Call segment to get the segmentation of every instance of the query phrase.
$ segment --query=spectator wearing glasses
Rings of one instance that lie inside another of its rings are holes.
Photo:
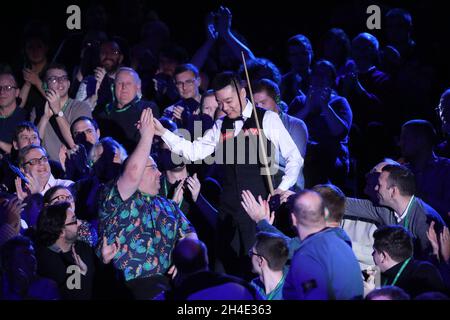
[[[80,226],[78,230],[78,240],[83,241],[87,243],[93,248],[97,243],[98,239],[96,228],[96,221],[89,222],[84,219],[88,218],[85,215],[84,210],[80,210],[77,212],[76,208],[75,197],[70,188],[60,185],[56,185],[48,190],[45,194],[43,199],[44,203],[44,206],[48,206],[56,204],[62,202],[66,202],[70,203],[71,209],[74,211],[78,218],[84,218],[80,222]]]
[[[16,180],[16,186],[18,197],[24,199],[29,194],[39,193],[42,195],[53,186],[58,185],[69,186],[73,184],[73,181],[60,179],[55,179],[50,169],[48,154],[43,147],[35,145],[30,145],[20,150],[18,160],[19,166],[28,181],[25,184],[26,188],[22,188],[22,184],[19,177]]]
[[[259,232],[256,236],[256,243],[249,251],[249,255],[251,259],[254,273],[258,274],[258,278],[254,279],[251,283],[264,298],[268,300],[282,300],[282,291],[287,270],[285,269],[285,265],[288,259],[289,248],[286,239],[279,235],[273,233],[263,232]]]
[[[11,143],[12,143],[15,128],[19,122],[26,121],[26,112],[18,106],[17,99],[19,95],[19,91],[16,80],[12,73],[6,72],[0,74],[0,154],[10,154],[12,147]]]
[[[55,160],[59,160],[59,155],[60,149],[64,144],[70,149],[74,148],[75,144],[70,133],[70,125],[76,119],[81,116],[92,117],[90,108],[86,103],[74,100],[68,97],[68,92],[70,85],[69,77],[66,69],[63,65],[57,64],[50,64],[46,72],[45,81],[47,86],[46,97],[47,101],[44,108],[44,114],[39,121],[38,125],[39,133],[43,140],[43,146],[47,149],[50,159]],[[35,120],[35,115],[32,114],[31,118]]]
[[[37,227],[36,240],[37,245],[36,249],[37,269],[39,275],[52,279],[57,283],[62,300],[85,300],[93,298],[94,288],[94,276],[96,272],[96,268],[101,265],[96,261],[96,257],[92,248],[84,242],[78,240],[78,231],[80,226],[80,222],[77,218],[69,202],[61,202],[44,208],[40,213]],[[110,246],[103,245],[101,247],[103,263],[106,264],[110,262],[112,257],[117,253],[120,247],[115,240]]]

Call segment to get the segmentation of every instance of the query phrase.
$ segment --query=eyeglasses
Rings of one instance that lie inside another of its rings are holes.
[[[74,199],[72,195],[60,195],[55,197],[50,200],[50,203],[53,203],[57,201],[60,202],[58,201],[65,202],[72,202]]]
[[[65,82],[69,80],[69,77],[66,75],[59,77],[56,76],[52,77],[48,77],[47,79],[47,83],[49,84],[53,84]]]
[[[28,161],[23,164],[23,166],[25,166],[29,164],[33,166],[35,165],[44,163],[44,164],[48,163],[48,158],[47,156],[43,156],[40,158],[35,158]]]
[[[5,86],[0,86],[0,92],[6,91],[4,92],[9,92],[14,89],[18,89],[17,88],[16,86],[7,85]]]
[[[75,219],[74,221],[67,223],[63,226],[66,226],[74,225],[78,224],[78,219]]]
[[[122,53],[118,50],[113,50],[111,51],[102,51],[101,50],[100,55],[110,55],[108,54],[114,55],[118,55]]]
[[[253,249],[250,249],[248,252],[249,257],[252,258],[252,256],[257,256],[263,258],[265,257],[261,255],[254,252]]]
[[[194,84],[196,80],[197,79],[192,79],[184,81],[179,81],[175,82],[175,85],[178,87],[186,86],[190,86],[194,85]]]

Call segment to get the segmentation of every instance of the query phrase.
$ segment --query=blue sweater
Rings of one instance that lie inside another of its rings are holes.
[[[311,235],[304,239],[301,243],[293,258],[290,270],[286,278],[283,290],[283,298],[286,300],[332,300],[334,299],[343,300],[362,297],[363,293],[363,283],[360,269],[356,258],[351,248],[351,242],[344,230],[337,228],[326,228],[321,231]]]

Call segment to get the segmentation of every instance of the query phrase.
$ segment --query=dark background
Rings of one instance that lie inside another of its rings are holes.
[[[131,0],[99,1],[87,1],[65,0],[61,1],[2,1],[0,16],[2,47],[0,55],[0,63],[16,64],[22,57],[22,38],[24,26],[32,20],[40,20],[48,24],[52,41],[53,54],[66,35],[83,32],[83,25],[81,31],[69,31],[66,27],[66,8],[72,4],[80,5],[82,16],[82,26],[85,21],[84,16],[89,6],[96,3],[102,4],[108,13],[109,21],[108,30],[111,35],[119,35],[126,38],[132,46],[139,38],[140,26],[148,11],[154,10],[162,20],[170,27],[172,40],[186,48],[191,56],[205,39],[204,18],[207,12],[217,9],[220,4],[228,6],[233,14],[233,28],[243,35],[256,56],[265,57],[274,61],[282,70],[286,70],[285,51],[286,40],[294,34],[301,33],[307,35],[316,47],[322,33],[332,27],[342,27],[351,38],[361,32],[370,32],[379,38],[381,45],[384,43],[382,30],[367,30],[366,23],[368,16],[366,10],[369,5],[376,4],[380,6],[383,16],[391,7],[402,7],[412,12],[414,28],[414,39],[426,54],[430,63],[434,66],[440,80],[440,90],[448,86],[450,70],[449,55],[450,24],[448,20],[448,10],[444,1],[367,1],[363,0],[355,1],[300,1],[296,0],[258,1],[251,0],[243,1],[190,0],[180,1],[161,0],[155,1]]]

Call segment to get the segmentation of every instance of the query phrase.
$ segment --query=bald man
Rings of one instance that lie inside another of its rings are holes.
[[[302,242],[292,260],[291,267],[285,281],[283,289],[283,300],[345,300],[359,298],[363,296],[363,283],[359,265],[351,247],[351,243],[345,232],[339,228],[328,228],[325,219],[325,206],[320,194],[314,191],[305,190],[295,195],[291,214],[293,223]]]

